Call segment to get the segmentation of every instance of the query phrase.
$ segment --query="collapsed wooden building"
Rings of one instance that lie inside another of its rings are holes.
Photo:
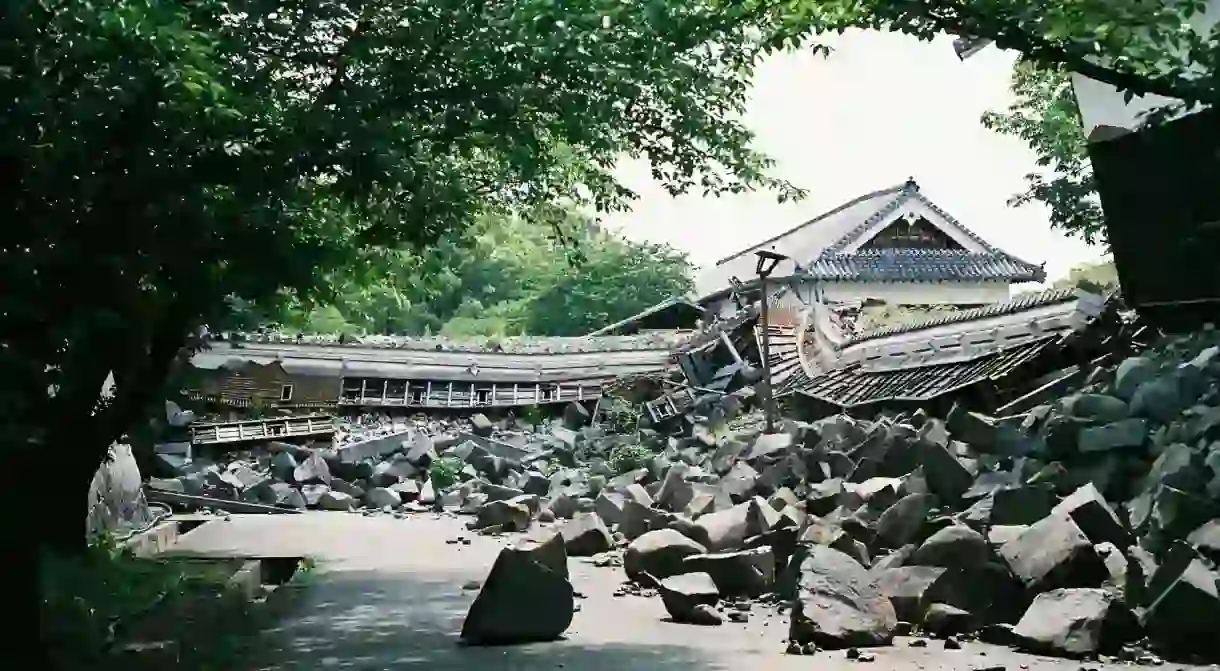
[[[846,332],[833,310],[819,302],[806,311],[789,350],[779,352],[779,363],[786,364],[787,376],[776,382],[776,395],[790,395],[814,417],[840,412],[874,412],[881,409],[923,409],[944,413],[955,403],[1000,412],[1024,401],[1033,402],[1038,391],[1080,376],[1117,350],[1113,340],[1117,330],[1116,300],[1074,289],[1062,289],[1021,296],[1010,301],[964,311],[935,319],[854,334]]]
[[[328,408],[344,411],[399,408],[438,409],[507,408],[597,400],[608,382],[627,377],[660,373],[673,368],[679,354],[717,346],[727,325],[744,329],[746,322],[729,320],[694,328],[697,309],[669,300],[661,308],[671,315],[677,307],[683,319],[667,318],[664,331],[640,328],[662,310],[653,308],[608,330],[635,330],[638,334],[540,338],[510,338],[497,341],[459,343],[447,339],[377,336],[349,339],[271,334],[239,334],[211,339],[207,348],[191,357],[193,373],[184,394],[192,400],[232,407],[259,407],[301,411]]]

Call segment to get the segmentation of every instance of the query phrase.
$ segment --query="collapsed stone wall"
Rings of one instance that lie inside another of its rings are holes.
[[[701,397],[691,412],[668,425],[613,432],[576,404],[554,422],[414,419],[388,423],[370,418],[343,425],[334,445],[298,446],[274,443],[218,463],[199,462],[158,486],[240,500],[401,516],[412,510],[443,509],[472,516],[470,528],[480,533],[508,533],[556,524],[555,540],[497,562],[462,632],[471,642],[529,640],[558,636],[571,620],[571,589],[565,572],[556,571],[555,552],[624,566],[637,594],[657,594],[675,620],[706,625],[750,616],[742,602],[763,600],[789,615],[789,653],[884,645],[910,630],[952,641],[973,636],[1037,652],[1076,657],[1108,654],[1131,660],[1191,654],[1220,660],[1214,629],[1220,612],[1220,336],[1207,332],[1166,340],[1143,354],[1094,371],[1079,388],[1017,416],[994,418],[959,408],[942,419],[922,414],[784,420],[776,434],[763,434],[752,388]],[[518,600],[522,585],[550,600]]]

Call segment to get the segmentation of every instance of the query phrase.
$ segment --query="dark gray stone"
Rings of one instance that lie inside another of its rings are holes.
[[[802,643],[813,643],[822,648],[833,649],[887,645],[893,641],[898,622],[892,603],[872,582],[864,568],[853,558],[829,547],[813,546],[808,548],[800,566],[790,623],[789,638]]]
[[[1087,538],[1094,544],[1108,542],[1120,549],[1126,548],[1131,540],[1115,513],[1098,490],[1091,482],[1079,488],[1053,508],[1053,514],[1070,516]]]
[[[595,512],[576,513],[572,519],[561,526],[560,532],[564,540],[567,555],[575,557],[587,557],[609,551],[615,546],[610,533],[600,516]]]
[[[1133,615],[1112,592],[1097,588],[1077,588],[1073,589],[1058,589],[1038,594],[1013,631],[1018,647],[1029,652],[1068,657],[1083,657],[1119,648],[1138,632]]]
[[[973,569],[985,563],[989,558],[991,551],[986,539],[977,531],[967,526],[954,524],[936,532],[921,544],[911,559],[911,564],[925,566],[936,566],[952,569]]]
[[[673,529],[660,529],[645,533],[630,543],[624,554],[624,569],[629,579],[647,581],[645,574],[662,579],[685,572],[683,561],[688,556],[707,553],[707,548]]]
[[[545,543],[530,549],[506,548],[502,550],[467,615],[461,631],[461,640],[472,645],[504,645],[557,639],[570,627],[574,610],[574,593],[568,577],[567,560],[562,537],[558,533]]]
[[[667,611],[675,622],[693,624],[707,624],[706,619],[697,607],[701,605],[714,606],[718,603],[721,595],[711,576],[706,573],[692,572],[657,580],[657,588]]]
[[[693,555],[686,557],[683,562],[683,571],[706,573],[711,576],[721,595],[728,596],[759,596],[765,593],[775,584],[776,574],[776,559],[771,547],[763,546],[755,548],[733,552]]]
[[[1103,585],[1109,575],[1103,560],[1096,552],[1093,544],[1070,517],[1063,515],[1052,515],[1031,526],[1020,535],[1000,546],[999,553],[1017,579],[1033,594],[1063,587],[1097,587]]]

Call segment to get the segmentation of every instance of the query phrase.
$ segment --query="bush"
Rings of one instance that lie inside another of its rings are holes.
[[[521,419],[532,425],[536,425],[542,422],[544,415],[542,408],[537,405],[530,405],[523,408],[520,414]]]
[[[463,462],[456,457],[451,456],[447,456],[434,460],[429,467],[429,477],[435,489],[442,489],[456,483],[463,467]]]
[[[608,461],[609,466],[617,473],[622,474],[646,466],[652,456],[652,452],[647,448],[641,445],[621,445],[612,449]]]
[[[639,427],[638,422],[640,414],[637,408],[624,398],[613,396],[604,396],[601,407],[602,419],[602,424],[608,432],[620,434],[629,434],[635,432]]]
[[[158,641],[171,645],[175,651],[177,669],[229,668],[246,643],[243,637],[258,630],[250,626],[250,605],[239,593],[226,589],[232,566],[181,559],[138,558],[120,548],[109,536],[102,536],[80,558],[64,558],[45,553],[40,560],[40,628],[54,656],[54,668],[80,671],[113,668],[133,669],[132,664],[154,662],[116,655],[128,643]]]

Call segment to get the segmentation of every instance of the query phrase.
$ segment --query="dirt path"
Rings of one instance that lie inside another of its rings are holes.
[[[1008,671],[1102,669],[1107,667],[1016,654],[1004,648],[969,644],[962,650],[945,650],[934,640],[925,648],[913,648],[903,639],[893,647],[874,650],[877,659],[871,663],[848,661],[842,652],[828,652],[812,657],[782,655],[787,619],[757,606],[748,623],[706,628],[668,623],[660,600],[635,596],[613,597],[614,589],[625,579],[620,568],[599,568],[572,559],[572,583],[584,597],[565,641],[507,648],[465,648],[455,645],[462,620],[477,591],[463,589],[464,583],[484,578],[500,548],[517,539],[481,537],[466,533],[459,519],[426,515],[403,519],[330,513],[313,513],[296,516],[237,516],[208,524],[185,535],[176,550],[190,553],[253,556],[310,556],[318,565],[303,587],[285,596],[283,617],[275,629],[265,632],[259,660],[251,660],[247,670],[303,671],[312,669],[367,670],[426,668],[437,671],[477,668],[481,671],[561,669],[576,671],[688,671],[715,669],[783,671],[816,668],[830,671],[851,667],[964,671],[1004,668]],[[471,538],[470,546],[445,542],[460,536]]]

